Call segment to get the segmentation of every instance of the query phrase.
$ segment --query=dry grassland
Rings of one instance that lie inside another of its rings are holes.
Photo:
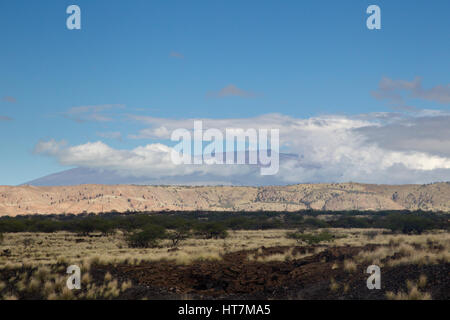
[[[330,247],[378,245],[374,250],[361,252],[353,257],[342,262],[333,264],[332,269],[341,269],[348,273],[355,272],[358,265],[370,263],[390,267],[408,264],[420,264],[424,265],[450,262],[450,234],[443,231],[436,231],[420,235],[402,235],[390,234],[385,230],[363,229],[326,229],[336,237],[333,242],[323,242],[315,246],[312,252],[300,254],[292,248],[308,245],[286,237],[287,233],[294,230],[230,231],[227,239],[189,239],[182,242],[177,249],[171,248],[169,240],[162,241],[157,248],[135,249],[128,247],[123,233],[119,232],[109,236],[92,235],[83,237],[72,233],[62,232],[48,234],[42,233],[28,233],[4,234],[4,238],[0,246],[0,273],[8,272],[12,275],[0,282],[1,299],[17,299],[17,292],[38,292],[48,299],[74,299],[73,293],[66,288],[65,268],[69,265],[79,265],[83,272],[82,282],[88,289],[79,298],[93,299],[98,298],[107,299],[117,297],[133,285],[129,281],[114,279],[111,274],[106,274],[103,285],[96,285],[91,282],[90,270],[93,265],[116,265],[120,264],[135,265],[145,262],[159,261],[163,260],[184,265],[200,260],[220,260],[224,254],[249,249],[248,261],[267,262],[297,260],[319,253]],[[418,282],[407,283],[408,292],[387,292],[387,299],[429,299],[430,295],[419,290],[426,285],[427,279],[422,277]],[[271,255],[262,255],[261,247],[286,247],[284,253],[275,253]],[[340,285],[332,279],[329,290],[336,291]],[[325,231],[317,230],[310,233]]]

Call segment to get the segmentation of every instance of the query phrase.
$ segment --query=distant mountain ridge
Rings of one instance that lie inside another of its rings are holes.
[[[49,187],[23,186],[0,186],[0,215],[14,216],[20,214],[51,214],[92,212],[97,213],[113,211],[123,212],[162,211],[192,211],[199,210],[222,211],[292,211],[308,209],[336,211],[341,210],[405,210],[450,211],[450,183],[439,183],[424,185],[375,185],[351,183],[341,184],[306,184],[283,186],[244,187],[236,186],[160,186],[118,185],[88,185]]]
[[[87,168],[78,167],[52,174],[24,183],[23,185],[42,186],[65,186],[87,184],[102,184],[109,185],[126,184],[149,185],[244,185],[248,185],[248,179],[245,177],[239,177],[215,176],[211,174],[205,175],[191,174],[191,175],[155,178],[149,177],[127,176],[121,175],[111,170]],[[293,159],[299,158],[296,154],[280,153],[279,156],[280,163]],[[274,177],[268,176],[260,178],[259,185],[271,185],[275,184]],[[249,163],[249,151],[245,151],[245,162]],[[254,165],[247,165],[258,168],[262,166],[259,163],[259,158],[257,155],[258,163]],[[237,157],[239,152],[235,152],[231,157]],[[222,157],[228,157],[228,154],[222,154]]]

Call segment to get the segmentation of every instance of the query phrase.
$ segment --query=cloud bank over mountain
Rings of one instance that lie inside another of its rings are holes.
[[[247,185],[265,184],[269,181],[273,184],[343,182],[351,181],[365,183],[393,184],[424,183],[440,181],[450,181],[450,112],[430,110],[416,110],[408,113],[395,112],[364,114],[354,116],[334,115],[326,115],[308,118],[297,118],[280,114],[268,114],[250,118],[222,119],[171,119],[129,115],[129,119],[142,123],[147,127],[136,133],[128,135],[128,139],[148,139],[155,143],[147,143],[132,149],[122,149],[114,148],[101,141],[88,142],[72,146],[62,141],[51,140],[39,142],[35,148],[35,153],[52,157],[65,166],[108,171],[123,177],[133,177],[146,181],[153,179],[184,183],[190,182],[187,177],[201,177],[201,181],[217,181],[224,184],[228,181],[233,185],[237,181],[245,181]],[[293,154],[297,157],[287,157],[280,162],[279,172],[270,178],[262,177],[257,166],[245,165],[176,165],[172,163],[170,156],[172,148],[169,142],[171,133],[178,128],[193,129],[194,120],[203,120],[203,129],[216,128],[224,132],[228,128],[280,129],[280,153]]]

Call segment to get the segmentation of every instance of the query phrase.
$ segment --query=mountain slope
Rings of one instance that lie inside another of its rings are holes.
[[[129,211],[193,210],[254,211],[262,210],[285,211],[292,211],[305,209],[328,210],[408,210],[450,211],[450,183],[439,183],[427,185],[404,185],[398,186],[346,183],[344,184],[308,184],[285,186],[251,187],[213,186],[190,187],[186,186],[148,186],[126,185],[88,185],[53,187],[17,186],[19,187],[0,186],[0,215],[10,215],[42,213],[73,213],[92,212],[97,213],[115,210],[120,212]]]
[[[215,175],[210,173],[206,174],[196,174],[171,176],[158,178],[132,175],[125,175],[109,170],[79,167],[52,174],[24,183],[24,185],[41,186],[65,186],[87,184],[104,184],[108,185],[127,184],[150,185],[246,185],[250,185],[247,177]],[[262,176],[258,181],[258,185],[272,185],[277,183],[274,176]],[[280,153],[279,158],[280,164],[293,159],[297,159],[298,156],[294,154]],[[256,171],[262,166],[259,162],[259,157],[257,153],[256,156],[258,163],[253,165],[246,165]],[[221,154],[222,158],[227,157],[237,158],[240,153],[236,152],[229,154]],[[249,163],[249,150],[244,153],[245,163]]]

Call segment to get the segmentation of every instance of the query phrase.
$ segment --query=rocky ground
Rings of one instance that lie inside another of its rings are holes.
[[[346,271],[342,266],[343,261],[352,258],[361,250],[373,250],[376,246],[371,245],[364,247],[345,247],[331,248],[318,254],[298,260],[279,262],[248,262],[249,251],[242,251],[226,255],[222,261],[206,261],[184,266],[161,262],[144,264],[134,266],[100,267],[92,271],[94,279],[101,281],[107,271],[117,278],[123,280],[132,280],[134,286],[121,295],[120,299],[299,299],[386,299],[386,292],[408,292],[407,280],[418,281],[419,277],[426,275],[427,281],[420,291],[429,293],[432,299],[450,299],[450,264],[422,265],[405,265],[393,267],[384,267],[381,272],[382,286],[381,290],[368,290],[366,282],[369,275],[365,273],[366,266],[360,265],[353,271]],[[262,256],[286,251],[284,247],[262,248]],[[297,248],[305,253],[309,248]],[[333,282],[338,285],[332,287]]]
[[[365,229],[331,229],[336,236],[332,242],[311,243],[285,238],[286,230],[231,231],[229,239],[188,239],[177,247],[171,246],[169,240],[154,248],[128,248],[121,233],[107,236],[82,236],[65,232],[49,234],[5,234],[0,252],[0,299],[148,299],[153,300],[176,299],[238,299],[306,299],[310,300],[339,299],[421,299],[450,300],[450,238],[447,232],[437,230],[421,235],[385,234],[379,230],[377,235],[370,233]],[[381,267],[381,290],[371,290],[367,288],[367,267],[373,263]],[[66,284],[68,277],[66,270],[69,265],[80,266],[82,290],[68,290]]]

